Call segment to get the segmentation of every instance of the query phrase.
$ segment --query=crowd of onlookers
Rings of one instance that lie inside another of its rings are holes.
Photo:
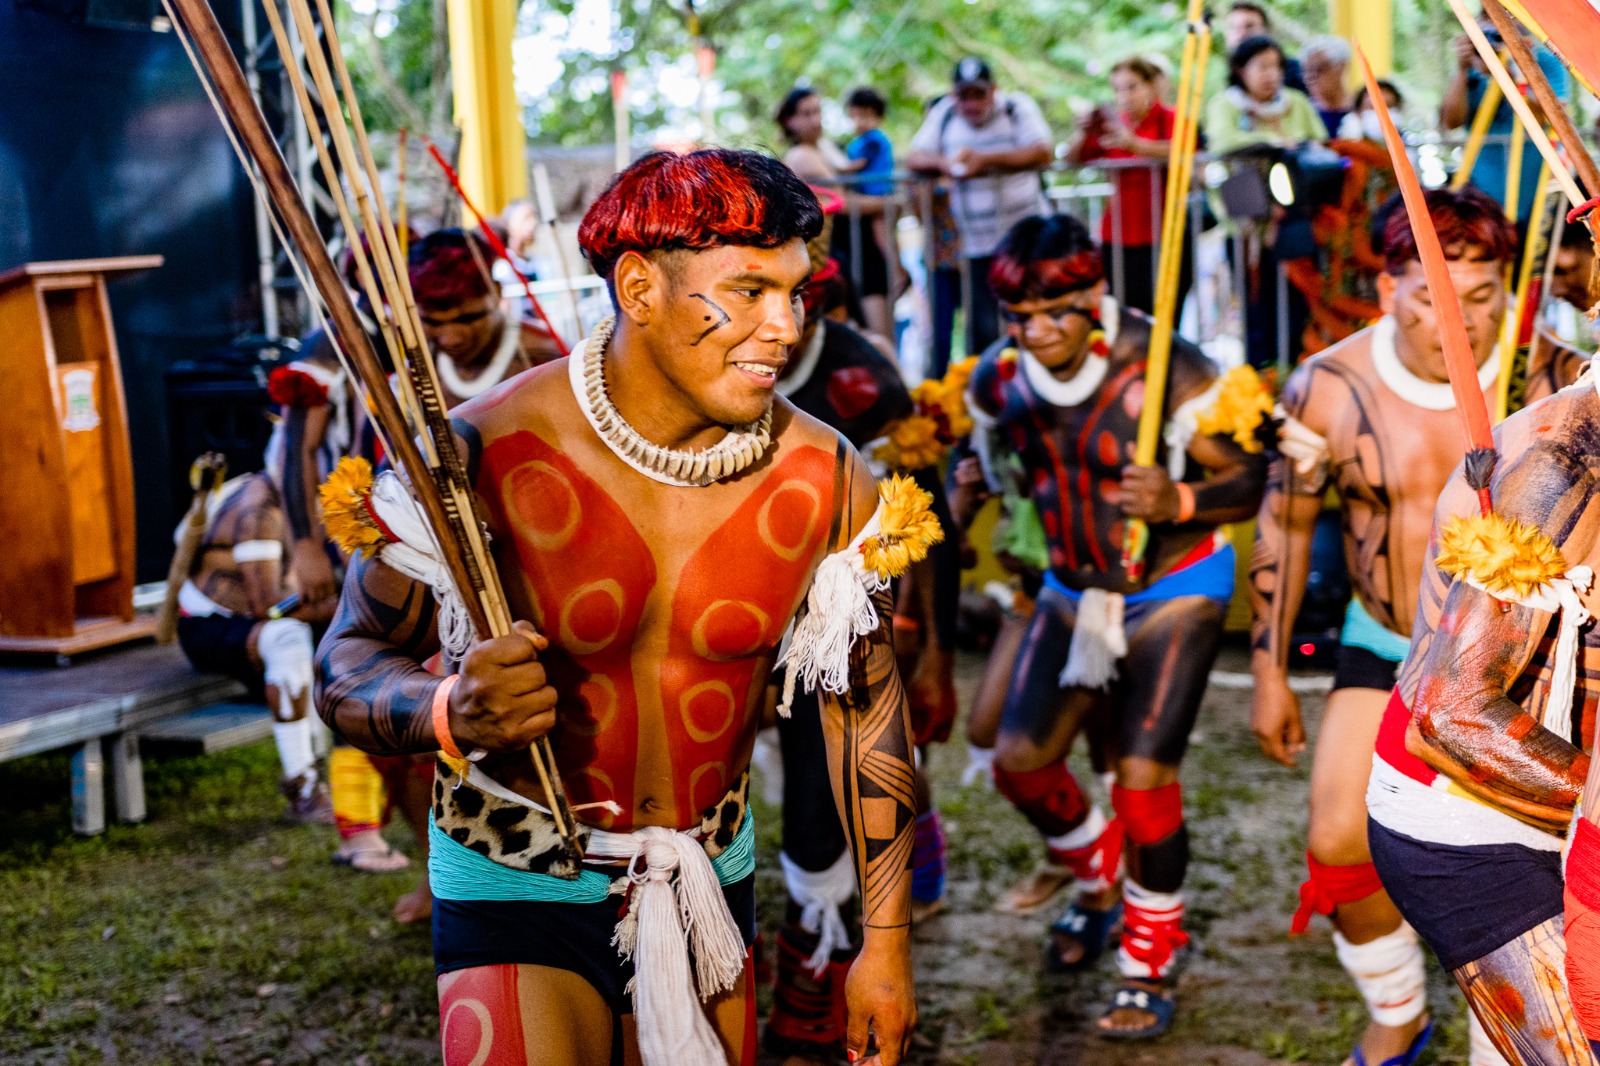
[[[979,353],[1002,334],[998,311],[985,279],[999,237],[1019,219],[1052,210],[1045,173],[1053,164],[1100,167],[1110,191],[1099,210],[1103,253],[1120,301],[1148,313],[1153,310],[1167,159],[1176,119],[1172,64],[1162,55],[1129,55],[1110,66],[1108,100],[1081,114],[1061,144],[1036,101],[999,83],[986,61],[970,56],[956,64],[949,91],[928,104],[919,128],[901,153],[884,133],[885,99],[871,88],[858,88],[843,101],[855,135],[841,146],[824,134],[824,99],[805,84],[786,94],[774,116],[789,165],[808,181],[833,191],[844,205],[832,235],[833,254],[850,282],[851,317],[874,334],[894,338],[896,297],[915,284],[926,328],[923,374],[936,377],[949,365],[958,309],[965,309],[965,350]],[[1354,331],[1374,292],[1372,258],[1350,253],[1394,186],[1372,170],[1387,170],[1375,113],[1364,89],[1352,91],[1350,42],[1334,36],[1313,36],[1294,55],[1274,30],[1268,10],[1254,0],[1233,0],[1216,24],[1223,58],[1208,75],[1197,147],[1225,169],[1199,167],[1177,280],[1180,316],[1194,281],[1194,234],[1222,225],[1231,290],[1241,311],[1244,354],[1258,368],[1293,361]],[[1437,117],[1445,132],[1471,126],[1491,81],[1465,35],[1454,43],[1454,67]],[[1463,161],[1475,186],[1504,201],[1514,114],[1503,100],[1490,116],[1481,149]],[[923,254],[902,266],[892,223],[907,212],[921,216]],[[1536,190],[1540,159],[1532,148],[1522,153],[1516,219],[1526,220]],[[1533,46],[1557,93],[1565,91],[1567,75],[1549,49]],[[1379,81],[1386,103],[1398,116],[1405,102],[1392,81]],[[1282,163],[1292,183],[1287,194],[1272,187],[1271,167]]]

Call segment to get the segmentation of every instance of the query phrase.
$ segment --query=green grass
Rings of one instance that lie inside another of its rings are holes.
[[[82,839],[70,833],[67,758],[55,754],[6,763],[0,843],[0,1063],[358,1064],[366,1066],[437,1061],[436,1008],[428,932],[394,925],[388,909],[420,871],[368,876],[332,866],[333,829],[289,826],[281,820],[275,751],[266,743],[208,758],[146,761],[150,821]],[[992,788],[957,786],[966,757],[962,739],[933,752],[928,765],[949,838],[948,913],[917,932],[920,1026],[912,1059],[916,1064],[1036,1064],[1211,1063],[1246,1066],[1269,1062],[1339,1063],[1361,1032],[1364,1009],[1334,960],[1325,921],[1298,943],[1285,937],[1302,869],[1307,776],[1266,763],[1248,733],[1244,692],[1212,692],[1201,717],[1206,740],[1191,750],[1183,776],[1195,856],[1189,875],[1190,928],[1202,948],[1180,987],[1178,1022],[1162,1044],[1137,1048],[1099,1042],[1088,1029],[1116,987],[1109,959],[1092,974],[1063,978],[1040,973],[1044,930],[1053,912],[1027,919],[994,917],[989,906],[1041,856],[1037,836]],[[769,934],[783,918],[778,813],[757,799],[759,918]],[[1459,996],[1433,966],[1429,990],[1443,1029],[1423,1063],[1465,1063],[1466,1037]],[[964,694],[977,679],[977,660],[964,657],[960,675]],[[408,834],[391,826],[390,841],[410,852]]]

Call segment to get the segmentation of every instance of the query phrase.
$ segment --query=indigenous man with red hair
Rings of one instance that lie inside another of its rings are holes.
[[[456,228],[435,231],[410,245],[409,276],[424,330],[435,361],[448,408],[481,394],[511,376],[555,358],[560,354],[544,323],[513,320],[506,315],[489,267],[493,254],[479,237]]]
[[[1387,266],[1377,283],[1382,319],[1302,365],[1288,381],[1281,399],[1281,452],[1260,511],[1252,572],[1254,622],[1252,724],[1265,755],[1290,767],[1306,743],[1298,699],[1288,686],[1285,651],[1311,570],[1311,537],[1331,480],[1343,512],[1347,564],[1356,592],[1347,612],[1331,696],[1322,722],[1312,769],[1307,860],[1310,872],[1292,929],[1303,933],[1314,911],[1334,920],[1337,956],[1366,1001],[1372,1019],[1350,1062],[1410,1064],[1420,1054],[1432,1029],[1426,1007],[1423,949],[1378,880],[1367,846],[1366,799],[1372,745],[1409,643],[1435,504],[1460,456],[1458,421],[1436,318],[1407,213],[1397,206],[1388,214],[1383,243]],[[1499,365],[1496,346],[1506,309],[1504,268],[1514,253],[1517,238],[1500,205],[1471,187],[1430,190],[1426,198],[1455,282],[1486,401],[1493,405]]]
[[[1181,889],[1189,853],[1177,774],[1216,653],[1234,578],[1233,550],[1217,527],[1250,516],[1259,504],[1265,472],[1260,443],[1244,428],[1234,438],[1196,431],[1202,414],[1212,417],[1221,391],[1215,368],[1196,347],[1174,338],[1165,407],[1169,419],[1162,467],[1130,466],[1143,401],[1150,320],[1108,298],[1101,259],[1085,226],[1070,216],[1024,219],[1009,232],[989,274],[1016,347],[998,345],[986,353],[969,384],[978,449],[988,471],[1014,460],[1043,521],[1050,567],[1016,662],[995,752],[996,785],[1045,837],[1050,861],[1014,894],[1041,903],[1070,879],[1079,881],[1079,895],[1052,930],[1052,962],[1066,968],[1085,968],[1099,955],[1117,914],[1116,879],[1123,832],[1129,840],[1119,965],[1124,981],[1098,1026],[1107,1038],[1148,1038],[1164,1033],[1172,1021],[1174,966],[1185,943]],[[1074,737],[1089,714],[1109,714],[1115,759],[1114,823],[1089,804],[1064,762]],[[1150,524],[1146,582],[1130,576],[1122,561],[1126,523],[1135,517]]]
[[[864,946],[847,979],[847,1050],[886,1064],[901,1062],[915,1018],[909,962],[910,858],[916,806],[904,694],[896,672],[886,585],[940,535],[915,485],[879,486],[846,440],[775,396],[776,381],[799,338],[799,291],[811,271],[804,244],[822,225],[816,197],[782,164],[756,153],[713,150],[647,156],[620,174],[585,216],[579,240],[596,273],[607,279],[616,311],[572,356],[511,379],[454,411],[459,447],[477,486],[517,630],[493,640],[463,638],[427,583],[372,557],[352,566],[338,618],[319,652],[322,713],[362,748],[381,752],[486,751],[480,761],[442,763],[436,783],[430,866],[443,1047],[446,1063],[754,1062],[755,1006],[748,946],[754,941],[753,828],[746,800],[749,758],[767,679],[797,610],[786,658],[799,688],[821,687],[822,732],[863,898]],[[527,747],[547,733],[586,843],[581,866],[563,855]],[[380,477],[370,499],[392,531],[407,509]],[[440,679],[419,666],[445,639],[458,672]]]

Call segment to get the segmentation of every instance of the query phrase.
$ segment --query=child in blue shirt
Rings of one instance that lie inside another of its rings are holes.
[[[858,134],[847,146],[846,155],[852,164],[845,170],[868,179],[854,186],[854,190],[863,195],[888,196],[893,194],[894,151],[890,141],[880,128],[886,111],[886,100],[874,89],[862,87],[852,92],[846,101],[847,112]]]

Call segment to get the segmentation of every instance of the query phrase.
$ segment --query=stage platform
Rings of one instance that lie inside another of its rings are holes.
[[[223,716],[229,739],[245,742],[270,734],[270,720],[264,706],[252,723],[248,705],[239,705],[246,688],[234,679],[195,672],[177,645],[141,644],[85,655],[66,666],[36,665],[11,659],[0,664],[0,762],[48,751],[74,747],[71,777],[74,828],[81,833],[99,833],[106,825],[105,787],[110,784],[117,819],[136,823],[145,817],[140,737],[152,732],[163,741],[200,735],[200,750],[215,750],[230,743],[206,744],[203,720],[186,729],[173,720],[219,704],[228,704],[231,714]]]

